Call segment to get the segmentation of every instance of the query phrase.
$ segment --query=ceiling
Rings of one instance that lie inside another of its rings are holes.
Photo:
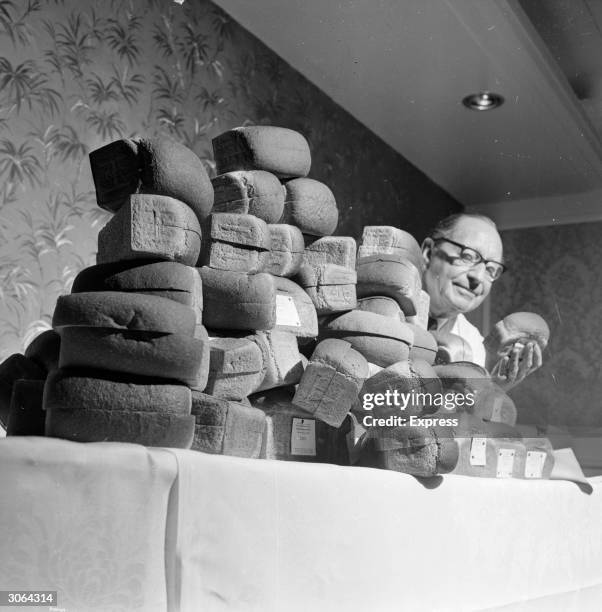
[[[215,0],[224,10],[470,210],[491,215],[504,228],[602,220],[602,0],[433,0]],[[465,95],[480,91],[494,91],[505,97],[505,103],[494,111],[478,112],[467,110],[460,102]]]

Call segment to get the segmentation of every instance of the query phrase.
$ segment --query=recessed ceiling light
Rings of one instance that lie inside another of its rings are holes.
[[[505,99],[501,95],[491,92],[485,92],[487,91],[468,95],[461,101],[466,107],[472,110],[479,111],[492,110],[502,105]]]

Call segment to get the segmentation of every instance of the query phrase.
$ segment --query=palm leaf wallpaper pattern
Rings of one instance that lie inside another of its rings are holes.
[[[257,123],[283,125],[302,131],[310,141],[314,157],[312,176],[330,184],[342,208],[339,232],[358,235],[364,224],[385,222],[404,224],[422,232],[437,216],[457,206],[451,198],[211,3],[204,0],[189,0],[182,6],[166,0],[0,0],[0,359],[23,349],[36,334],[49,327],[57,295],[68,292],[75,274],[95,262],[97,232],[109,215],[96,206],[87,154],[113,139],[146,135],[172,137],[192,148],[214,174],[211,139],[222,131],[238,125]],[[427,219],[412,206],[426,198],[433,212]]]

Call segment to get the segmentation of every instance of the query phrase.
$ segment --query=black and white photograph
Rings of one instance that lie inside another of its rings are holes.
[[[0,609],[54,612],[599,612],[602,602],[602,0],[0,0]]]

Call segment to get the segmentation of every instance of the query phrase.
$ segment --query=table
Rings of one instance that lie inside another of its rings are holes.
[[[365,468],[241,459],[180,450],[115,443],[83,444],[48,438],[17,437],[0,440],[0,520],[3,546],[0,567],[0,589],[58,590],[58,608],[71,612],[104,611],[287,611],[490,610],[599,610],[602,603],[602,475],[588,479],[593,492],[586,494],[574,482],[503,480],[448,476],[430,484],[402,474]]]

